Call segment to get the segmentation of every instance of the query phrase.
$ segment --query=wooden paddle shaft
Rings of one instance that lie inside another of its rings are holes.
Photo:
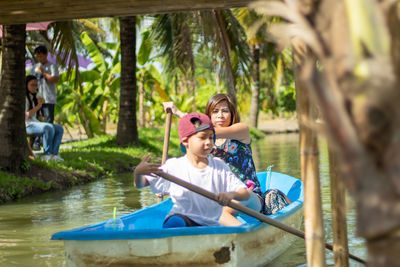
[[[172,112],[170,108],[167,109],[167,110],[165,130],[164,139],[163,151],[162,158],[162,163],[163,165],[168,157],[169,142],[170,136],[170,132],[172,116]]]
[[[239,204],[232,202],[230,202],[227,206],[244,213],[257,219],[262,222],[267,223],[280,229],[295,235],[301,238],[305,239],[305,234],[304,232],[275,220],[261,213],[255,211]],[[167,173],[162,172],[156,174],[167,180],[177,184],[189,190],[199,194],[203,196],[212,200],[216,201],[216,194],[208,191],[198,186],[189,183],[185,181]],[[349,257],[361,263],[366,264],[364,260],[349,253]],[[333,251],[333,247],[331,244],[325,243],[325,247],[332,251]]]

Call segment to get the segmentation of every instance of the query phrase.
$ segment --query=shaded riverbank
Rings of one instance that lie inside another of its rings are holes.
[[[109,176],[131,171],[133,166],[137,165],[145,154],[151,153],[153,161],[160,161],[163,144],[163,132],[158,129],[140,129],[139,138],[140,145],[123,148],[118,147],[115,142],[115,136],[106,135],[82,141],[62,143],[60,154],[64,159],[64,162],[45,161],[40,160],[40,154],[37,159],[27,161],[24,167],[25,171],[18,176],[4,172],[0,172],[0,203],[4,203],[10,201],[48,191],[63,190],[75,185],[83,184]],[[179,136],[174,133],[171,136],[170,155],[177,155],[179,140],[173,136]]]

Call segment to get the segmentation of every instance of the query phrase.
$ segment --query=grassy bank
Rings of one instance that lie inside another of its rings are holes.
[[[65,162],[46,162],[39,159],[28,161],[25,167],[26,171],[22,176],[17,176],[0,171],[0,203],[47,191],[61,190],[72,186],[89,182],[108,176],[131,171],[133,167],[137,165],[146,154],[151,153],[152,157],[151,161],[160,162],[162,154],[164,134],[164,129],[139,129],[139,146],[133,146],[122,148],[116,146],[115,137],[106,135],[82,141],[66,143],[61,146],[60,154],[64,158]],[[177,129],[171,129],[171,134],[169,150],[169,156],[178,156],[182,154],[179,149],[179,141]],[[252,139],[257,139],[262,138],[264,134],[256,130],[251,130]]]

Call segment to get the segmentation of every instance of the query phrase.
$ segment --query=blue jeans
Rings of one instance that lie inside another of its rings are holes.
[[[28,135],[35,135],[43,137],[43,146],[44,154],[47,155],[51,154],[58,155],[59,149],[63,135],[63,129],[61,125],[42,122],[35,122],[25,127]]]
[[[42,109],[41,107],[43,114],[44,118],[44,122],[52,123],[53,125],[54,119],[54,112],[55,104],[48,104],[44,103],[43,105],[42,103]],[[40,147],[41,139],[40,137],[36,137],[34,143],[39,147]]]

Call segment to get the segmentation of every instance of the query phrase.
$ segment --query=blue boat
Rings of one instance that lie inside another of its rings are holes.
[[[69,266],[186,266],[256,266],[263,265],[271,261],[283,253],[297,237],[245,214],[238,215],[238,219],[243,222],[243,226],[233,227],[190,227],[163,229],[162,224],[172,205],[172,201],[168,199],[162,202],[117,218],[91,225],[75,229],[59,232],[52,235],[52,240],[63,240],[66,253],[66,258]],[[261,172],[257,174],[263,192],[267,189],[279,189],[288,196],[292,203],[269,217],[292,227],[299,229],[303,218],[303,211],[304,189],[302,181],[288,175],[276,172]]]

